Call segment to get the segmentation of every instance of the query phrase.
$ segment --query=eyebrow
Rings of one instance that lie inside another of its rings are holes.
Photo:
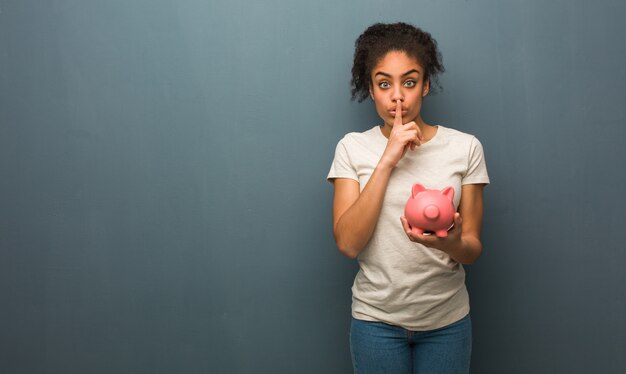
[[[415,69],[413,69],[401,75],[401,77],[403,77],[411,74],[412,73],[417,73],[419,76],[419,71]],[[391,75],[387,73],[383,72],[377,72],[374,76],[381,75],[391,78]]]

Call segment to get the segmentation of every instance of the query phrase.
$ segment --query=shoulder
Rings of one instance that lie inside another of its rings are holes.
[[[473,152],[476,150],[482,151],[482,145],[478,138],[471,134],[467,133],[451,128],[446,127],[439,125],[439,131],[442,131],[441,136],[442,142],[457,149],[462,149],[470,151],[468,152]]]
[[[380,131],[377,126],[374,127],[362,132],[351,132],[346,134],[339,142],[346,143],[359,143],[371,141],[375,139],[377,135],[376,131]]]
[[[355,150],[369,149],[376,148],[376,145],[382,141],[379,139],[382,135],[379,128],[377,126],[362,132],[351,132],[343,136],[343,138],[338,142],[337,147],[342,147],[348,150]]]
[[[442,131],[442,135],[446,140],[456,142],[469,144],[478,141],[478,140],[474,135],[460,131],[460,130],[455,129],[439,125],[439,131]]]

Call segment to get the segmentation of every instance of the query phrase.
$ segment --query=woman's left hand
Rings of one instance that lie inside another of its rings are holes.
[[[401,217],[401,221],[405,232],[407,236],[411,241],[425,245],[425,246],[438,249],[448,254],[454,253],[462,244],[462,219],[460,213],[456,212],[454,216],[454,225],[448,232],[448,237],[439,237],[434,234],[428,235],[420,235],[413,232],[408,222],[404,216]]]

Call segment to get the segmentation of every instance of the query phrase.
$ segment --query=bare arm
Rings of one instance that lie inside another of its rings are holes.
[[[361,251],[370,239],[372,235],[378,219],[391,173],[395,166],[413,144],[419,145],[420,133],[417,124],[413,121],[406,124],[402,124],[400,101],[398,101],[394,125],[385,150],[378,164],[366,185],[361,193],[359,183],[353,179],[340,178],[334,179],[333,225],[335,238],[339,251],[348,257],[355,258]]]
[[[377,167],[361,194],[359,183],[351,179],[339,178],[334,181],[333,225],[335,238],[339,251],[347,257],[355,258],[371,238],[382,207],[382,203],[392,169],[383,167]]]

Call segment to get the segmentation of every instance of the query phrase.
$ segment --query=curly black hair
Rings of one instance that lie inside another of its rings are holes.
[[[437,45],[436,40],[432,38],[431,34],[409,24],[399,22],[390,24],[376,23],[367,28],[356,40],[351,82],[352,90],[352,100],[364,101],[369,95],[369,89],[372,83],[371,78],[371,71],[382,58],[390,51],[401,51],[413,58],[424,68],[424,80],[441,88],[437,76],[445,71],[442,61],[442,57]]]

